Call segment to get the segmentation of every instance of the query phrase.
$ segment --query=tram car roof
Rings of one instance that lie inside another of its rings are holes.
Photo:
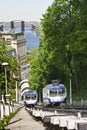
[[[46,87],[42,89],[54,90],[62,90],[60,89],[64,90],[67,88],[62,84],[57,85],[49,84],[45,86]]]
[[[27,93],[24,93],[24,96],[26,96],[29,97],[27,96],[32,97],[37,95],[37,92],[36,91],[32,91],[31,93],[31,91]]]

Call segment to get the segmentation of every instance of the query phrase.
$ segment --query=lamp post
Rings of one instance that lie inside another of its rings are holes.
[[[5,62],[1,64],[3,65],[1,66],[4,66],[5,70],[5,84],[6,94],[7,96],[7,75],[6,66],[8,66],[8,64],[9,63]]]
[[[16,104],[18,101],[18,95],[17,84],[17,79],[16,81]]]
[[[14,75],[14,78],[16,82],[15,83],[16,89],[15,87],[16,95],[16,102],[18,102],[18,88],[17,81],[18,79],[16,75]]]

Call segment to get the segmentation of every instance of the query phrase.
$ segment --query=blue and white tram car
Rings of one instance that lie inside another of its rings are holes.
[[[43,101],[44,105],[58,105],[58,106],[62,104],[65,104],[66,103],[66,99],[67,95],[66,88],[63,84],[57,83],[52,83],[54,84],[49,84],[43,88]]]
[[[33,91],[32,90],[28,91],[28,92],[23,94],[23,95],[24,100],[23,98],[24,106],[28,107],[32,107],[36,105],[38,100],[37,91]]]

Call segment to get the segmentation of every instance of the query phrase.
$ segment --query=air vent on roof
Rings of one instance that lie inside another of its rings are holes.
[[[54,86],[60,85],[59,84],[59,80],[52,80],[53,87]]]

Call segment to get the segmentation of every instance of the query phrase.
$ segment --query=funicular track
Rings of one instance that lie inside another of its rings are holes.
[[[57,125],[61,130],[63,129],[66,130],[64,129],[70,130],[68,129],[73,130],[86,130],[87,126],[87,107],[85,106],[86,107],[82,106],[84,107],[80,106],[67,106],[61,107],[53,106],[55,107],[50,107],[44,106],[46,107],[40,106],[36,106],[33,108],[26,108],[27,111],[36,119],[38,119],[42,121],[44,125],[45,124],[47,125],[49,124],[55,126]]]

